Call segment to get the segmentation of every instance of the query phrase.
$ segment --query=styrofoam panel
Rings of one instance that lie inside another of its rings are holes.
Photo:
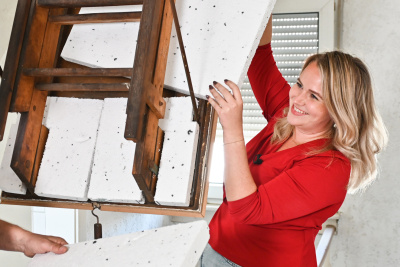
[[[102,66],[112,68],[125,67],[132,68],[134,60],[138,32],[139,30],[139,22],[132,22],[130,23],[108,23],[80,24],[74,25],[64,48],[61,56],[65,59],[72,62],[93,67]],[[130,12],[141,11],[142,5],[134,5],[132,6],[119,6],[103,8],[101,7],[89,7],[81,9],[80,14],[118,12]]]
[[[45,114],[47,114],[43,121],[44,125],[49,129],[49,134],[41,164],[35,189],[35,193],[40,196],[86,201],[91,168],[98,127],[103,103],[104,102],[100,100],[68,98],[49,97],[47,101]]]
[[[190,97],[171,97],[169,98],[165,98],[166,103],[166,107],[164,119],[159,119],[159,126],[162,130],[167,131],[173,130],[179,128],[180,124],[189,122],[193,120],[193,108],[192,103]]]
[[[229,79],[241,86],[247,71],[273,8],[276,0],[254,0],[250,3],[242,0],[206,0],[202,1],[194,0],[176,1],[178,15],[193,85],[196,96],[204,98],[209,92],[208,86],[213,80],[220,81]],[[138,23],[133,23],[129,27],[128,23],[123,26],[115,24],[98,24],[94,31],[89,27],[74,27],[61,55],[68,60],[89,66],[108,67],[132,67],[134,51],[137,46],[125,46],[126,42],[131,44],[133,39],[137,38],[138,28]],[[187,82],[175,29],[173,26],[165,79],[165,86],[182,93],[189,94]],[[128,59],[125,61],[119,61],[120,58]]]
[[[124,138],[124,134],[126,119],[126,114],[127,98],[110,98],[104,100],[104,104],[100,121],[93,165],[88,194],[88,198],[92,200],[99,201],[138,203],[142,201],[142,194],[132,174],[132,168],[134,160],[135,150],[135,143]]]
[[[197,221],[190,223],[180,224],[124,235],[73,244],[69,245],[69,251],[61,255],[55,255],[54,253],[38,254],[30,262],[29,267],[44,267],[55,266],[59,267],[82,266],[118,266],[122,267],[139,266],[155,266],[162,267],[166,266],[187,267],[195,266],[199,259],[209,239],[209,231],[206,221]]]
[[[0,167],[0,189],[6,192],[18,194],[26,194],[26,187],[15,173],[10,166],[16,138],[18,127],[20,115],[18,113],[18,117],[16,123],[10,126],[10,131],[8,136],[6,145],[2,160]],[[8,123],[11,121],[9,120],[6,122]],[[6,138],[2,141],[5,142]]]
[[[192,186],[195,161],[196,157],[199,129],[197,122],[187,122],[186,124],[182,124],[179,129],[165,132],[164,140],[156,189],[155,200],[158,204],[177,206],[188,206],[190,201],[190,194]]]
[[[215,81],[223,81],[223,79],[230,79],[241,87],[254,54],[273,8],[276,0],[253,0],[250,5],[247,1],[239,0],[223,0],[219,1],[209,0],[202,1],[192,0],[176,1],[181,30],[194,90],[197,96],[204,98],[206,94],[210,94],[208,85]],[[172,33],[165,79],[166,86],[179,92],[188,93],[188,88],[176,33],[174,25]]]

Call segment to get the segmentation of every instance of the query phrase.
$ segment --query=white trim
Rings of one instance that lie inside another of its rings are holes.
[[[323,266],[324,262],[324,261],[327,257],[328,251],[329,251],[329,247],[336,229],[336,227],[330,225],[326,227],[318,244],[316,251],[317,263],[318,267],[319,267]]]
[[[276,3],[274,8],[273,13],[294,13],[319,12],[319,52],[329,51],[335,48],[335,44],[336,39],[335,34],[335,0],[318,0],[320,1],[310,0],[297,1],[289,0],[281,0]]]

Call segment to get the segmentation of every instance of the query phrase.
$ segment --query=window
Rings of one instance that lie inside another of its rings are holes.
[[[320,45],[320,30],[319,12],[305,12],[302,13],[273,14],[273,35],[271,44],[275,60],[279,69],[291,86],[295,83],[301,71],[304,60],[309,56],[318,52]],[[247,142],[266,126],[266,121],[254,96],[247,76],[241,89],[244,102],[243,118],[245,142]],[[224,162],[222,132],[222,127],[218,124],[213,154],[210,174],[209,203],[221,203],[222,199],[222,187]]]

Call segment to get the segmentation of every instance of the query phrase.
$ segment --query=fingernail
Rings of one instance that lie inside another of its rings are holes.
[[[216,85],[218,83],[215,81],[213,81],[213,84]]]
[[[224,79],[224,81],[225,83],[229,81],[228,79]]]
[[[214,89],[212,85],[209,85],[209,89],[212,90],[210,89]]]
[[[209,99],[210,96],[208,95],[206,95],[206,99]]]

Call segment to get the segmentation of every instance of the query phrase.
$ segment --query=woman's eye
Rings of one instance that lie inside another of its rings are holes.
[[[317,96],[313,94],[311,94],[311,97],[317,100],[318,100]]]
[[[300,82],[296,82],[297,86],[300,88],[302,88],[302,84]]]

